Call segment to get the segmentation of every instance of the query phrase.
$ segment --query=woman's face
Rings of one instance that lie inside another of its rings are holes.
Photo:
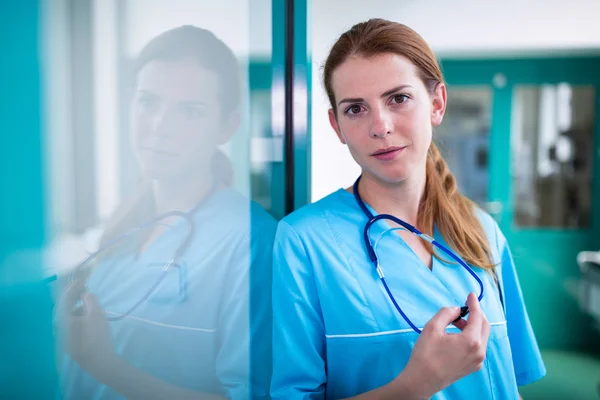
[[[190,173],[201,171],[210,171],[211,159],[218,145],[227,142],[237,126],[230,115],[224,115],[221,103],[222,97],[219,75],[215,72],[201,67],[194,60],[171,61],[156,60],[148,63],[139,71],[131,108],[131,127],[133,148],[145,178],[160,180],[173,180]]]
[[[446,93],[444,84],[438,84],[433,94],[429,92],[419,76],[417,67],[404,57],[390,53],[371,58],[350,57],[332,73],[332,87],[335,97],[337,111],[329,110],[330,122],[342,143],[346,144],[356,162],[361,166],[363,173],[382,182],[390,184],[401,182],[414,176],[424,177],[427,154],[432,138],[432,127],[440,124],[445,110]]]

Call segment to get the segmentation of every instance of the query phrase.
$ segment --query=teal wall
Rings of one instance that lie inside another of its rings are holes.
[[[0,52],[2,59],[0,66],[0,131],[2,142],[0,149],[0,293],[0,320],[2,324],[0,331],[0,398],[51,398],[56,388],[56,381],[52,325],[51,321],[52,305],[49,289],[40,279],[42,267],[39,252],[45,241],[45,214],[46,204],[43,173],[42,97],[39,50],[40,32],[40,6],[36,0],[4,1],[0,7]],[[16,253],[26,252],[30,256],[16,257]]]

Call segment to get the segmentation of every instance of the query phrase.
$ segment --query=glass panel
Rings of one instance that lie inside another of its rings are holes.
[[[280,217],[284,194],[283,174],[283,139],[273,137],[271,109],[272,23],[272,4],[270,0],[258,0],[251,5],[247,0],[227,0],[208,8],[204,2],[185,0],[172,1],[154,0],[150,7],[145,0],[84,0],[69,3],[69,9],[53,11],[52,30],[49,41],[52,50],[47,74],[52,76],[49,92],[48,130],[52,139],[49,158],[52,162],[52,227],[58,242],[72,239],[80,250],[70,251],[64,262],[71,264],[93,249],[101,229],[131,192],[138,186],[143,174],[133,151],[130,137],[132,93],[135,81],[134,69],[140,50],[152,39],[173,28],[190,25],[208,30],[225,43],[236,59],[240,77],[239,94],[231,93],[226,103],[239,105],[240,119],[237,132],[218,148],[225,157],[220,158],[222,170],[229,170],[232,187],[244,196],[256,201],[273,215]]]
[[[259,59],[253,61],[250,70],[250,130],[251,134],[250,161],[251,175],[250,188],[252,199],[259,204],[277,218],[282,218],[284,214],[285,187],[284,182],[284,143],[282,135],[276,135],[273,128],[271,76],[271,60],[263,60]]]
[[[593,132],[595,116],[595,91],[593,87],[573,86],[563,83],[557,85],[521,86],[515,87],[512,115],[511,147],[514,215],[514,224],[519,227],[583,228],[590,226],[591,187],[593,148]]]
[[[175,2],[159,1],[152,8],[148,8],[145,0],[126,0],[125,5],[123,35],[126,63],[131,66],[140,48],[154,36],[170,28],[190,24],[209,30],[225,43],[236,56],[242,79],[240,98],[235,100],[240,103],[241,119],[239,128],[231,140],[221,146],[221,150],[227,157],[227,162],[232,170],[232,185],[244,195],[256,201],[268,211],[281,218],[276,209],[284,190],[283,182],[274,181],[273,170],[278,170],[283,163],[283,141],[273,138],[271,120],[272,4],[270,0],[258,0],[253,8],[250,3],[242,0],[228,0],[213,9],[208,9],[204,3],[185,0],[179,0]],[[129,158],[121,162],[129,164],[130,171],[135,169],[135,160]],[[124,188],[130,187],[131,180],[138,177],[130,174],[129,181],[122,184]],[[234,30],[225,27],[224,20],[238,28]],[[123,113],[121,118],[128,119],[128,115]],[[230,9],[237,11],[228,13],[223,11]],[[128,147],[129,143],[122,143],[122,147]],[[129,77],[125,75],[121,78],[125,81]],[[123,125],[127,126],[128,122],[124,120]]]
[[[268,392],[269,344],[260,341],[270,338],[270,290],[272,245],[284,198],[283,139],[273,134],[272,53],[284,54],[283,49],[273,45],[271,0],[225,0],[211,4],[190,0],[76,0],[66,3],[51,43],[60,51],[49,52],[54,80],[48,91],[51,119],[48,127],[53,163],[53,241],[48,252],[49,278],[57,296],[63,296],[55,327],[61,335],[60,393],[69,398],[115,397],[120,389],[88,380],[100,370],[129,383],[126,397],[148,398],[148,389],[131,377],[142,372],[169,387],[173,398],[191,390],[200,396],[253,398]],[[89,326],[77,314],[98,315],[94,329],[104,346],[84,351]],[[106,368],[102,354],[114,354],[129,368]],[[226,354],[227,361],[220,364],[218,354]]]
[[[460,191],[480,206],[485,208],[488,200],[488,160],[489,138],[491,119],[491,89],[486,87],[466,87],[454,88],[450,87],[448,91],[448,101],[447,108],[443,123],[435,129],[434,138],[438,144],[441,152],[455,177]]]

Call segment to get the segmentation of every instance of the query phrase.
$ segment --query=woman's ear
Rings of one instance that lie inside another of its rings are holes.
[[[333,109],[329,109],[328,113],[329,117],[329,121],[332,127],[333,128],[342,144],[347,144],[345,139],[339,127],[339,125],[337,119],[335,115],[335,111]]]
[[[432,126],[438,126],[442,123],[446,108],[447,102],[447,96],[446,87],[444,83],[438,83],[433,92],[432,96],[432,101],[431,122]]]

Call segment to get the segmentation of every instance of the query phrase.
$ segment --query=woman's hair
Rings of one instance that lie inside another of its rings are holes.
[[[231,49],[210,31],[192,25],[185,25],[164,32],[155,37],[143,47],[134,63],[133,70],[133,82],[137,82],[137,76],[141,69],[150,62],[159,60],[164,61],[171,61],[192,60],[202,67],[217,73],[219,77],[220,98],[221,112],[225,116],[238,109],[241,96],[241,78],[237,59]]]
[[[493,269],[494,265],[485,232],[475,213],[475,204],[459,192],[455,179],[441,155],[436,145],[432,142],[428,152],[426,167],[426,187],[418,212],[417,225],[425,234],[433,235],[434,223],[443,237],[468,264],[486,269]],[[442,72],[435,56],[425,40],[412,29],[402,24],[381,19],[372,19],[355,25],[348,31],[342,34],[332,48],[324,66],[324,85],[332,107],[337,116],[335,96],[332,87],[332,73],[351,56],[369,58],[388,53],[400,55],[408,59],[417,67],[420,78],[429,92],[433,93],[437,85],[444,82]],[[430,252],[433,254],[433,247],[427,243]]]
[[[175,61],[190,60],[197,63],[201,67],[217,73],[219,77],[219,101],[222,118],[226,118],[232,113],[238,111],[241,94],[241,80],[239,67],[237,59],[232,50],[211,32],[195,26],[186,25],[166,31],[155,37],[143,47],[135,61],[132,72],[134,85],[141,69],[150,62],[158,60],[165,61]],[[106,225],[100,244],[102,246],[133,228],[137,227],[152,218],[155,206],[150,182],[142,181],[137,189],[122,202]],[[233,169],[229,159],[224,153],[217,149],[211,161],[211,170],[214,178],[226,186],[231,186],[233,182]]]

